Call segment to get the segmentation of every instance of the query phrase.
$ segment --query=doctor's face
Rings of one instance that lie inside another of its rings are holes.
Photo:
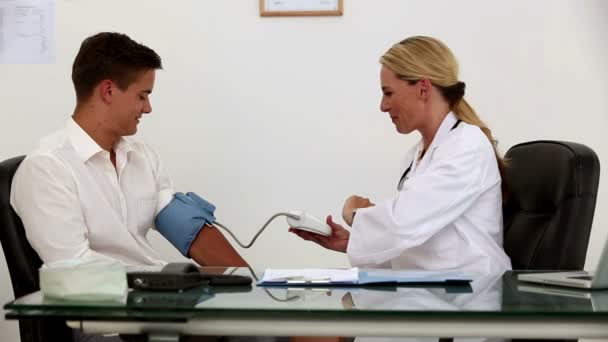
[[[383,95],[380,106],[381,111],[389,113],[391,119],[399,133],[406,134],[410,133],[420,127],[423,117],[423,101],[420,100],[418,83],[411,84],[407,81],[399,78],[396,74],[385,66],[382,66],[380,77],[381,79],[381,86]]]

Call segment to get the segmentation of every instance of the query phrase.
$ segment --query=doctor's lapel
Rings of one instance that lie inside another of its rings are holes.
[[[421,139],[416,146],[413,154],[407,158],[407,165],[409,165],[399,181],[395,197],[395,201],[398,200],[400,192],[407,190],[408,179],[413,178],[419,168],[423,172],[433,158],[434,150],[442,144],[446,139],[451,131],[457,127],[459,122],[452,112],[449,112],[444,119],[437,132],[428,150],[418,164],[418,160],[423,147],[423,143]]]
[[[428,166],[433,157],[434,152],[436,148],[442,145],[453,129],[458,121],[452,112],[449,112],[444,119],[437,132],[432,142],[427,151],[420,162],[417,166],[418,169],[423,170]],[[415,170],[413,166],[411,170]],[[418,157],[416,153],[415,158]],[[411,173],[415,175],[415,172]],[[416,164],[414,161],[414,165]]]

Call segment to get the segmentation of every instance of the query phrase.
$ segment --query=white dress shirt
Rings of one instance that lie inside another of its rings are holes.
[[[502,248],[503,230],[501,180],[493,147],[479,127],[462,122],[452,130],[457,120],[450,112],[443,121],[427,151],[419,163],[412,163],[421,152],[423,145],[421,140],[409,153],[404,167],[412,166],[396,197],[384,200],[373,207],[358,210],[353,223],[347,253],[352,266],[403,269],[460,270],[478,273],[495,273],[511,268],[510,260]]]
[[[114,148],[116,155],[116,169],[112,164],[109,151],[103,150],[74,120],[70,119],[62,129],[42,139],[37,150],[25,158],[12,181],[11,204],[23,222],[28,240],[44,263],[65,259],[81,258],[95,255],[112,258],[126,265],[161,265],[165,263],[151,246],[145,235],[153,226],[156,215],[171,199],[173,191],[171,182],[157,154],[148,146],[131,138],[121,138]]]

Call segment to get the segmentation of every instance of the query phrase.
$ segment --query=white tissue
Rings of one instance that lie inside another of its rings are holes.
[[[126,297],[128,288],[125,267],[117,261],[97,258],[90,258],[88,259],[69,259],[55,262],[42,266],[39,271],[41,291],[45,297],[60,299],[90,301],[123,301]]]

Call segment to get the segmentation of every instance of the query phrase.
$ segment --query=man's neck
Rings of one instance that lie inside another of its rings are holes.
[[[102,122],[95,117],[92,112],[94,110],[90,108],[77,108],[72,117],[75,122],[103,149],[109,152],[112,152],[115,145],[120,137],[113,134],[105,128]]]

